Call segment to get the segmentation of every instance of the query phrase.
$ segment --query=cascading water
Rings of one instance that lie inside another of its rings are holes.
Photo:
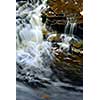
[[[18,17],[17,22],[17,27],[16,25],[17,33],[17,38],[16,42],[17,46],[16,56],[17,70],[17,79],[23,81],[21,80],[25,81],[25,80],[29,82],[32,81],[33,83],[33,79],[37,77],[39,79],[45,78],[50,76],[52,73],[52,72],[49,66],[50,61],[52,58],[52,54],[50,54],[51,47],[51,43],[46,41],[43,41],[42,25],[40,17],[41,12],[41,8],[44,7],[44,4],[41,4],[40,6],[34,9],[31,9],[28,7],[26,7],[25,11],[21,11],[17,10],[17,15],[22,18],[20,20]],[[30,5],[26,3],[27,6]],[[30,9],[30,10],[27,11],[27,9]],[[24,18],[21,17],[25,16],[24,17]],[[32,8],[32,6],[30,7]]]
[[[42,29],[43,25],[41,19],[41,12],[46,6],[46,0],[39,2],[39,0],[32,0],[28,1],[21,1],[16,3],[16,70],[17,88],[17,100],[32,100],[30,99],[39,100],[46,100],[42,98],[39,99],[38,96],[43,95],[46,93],[49,95],[51,95],[51,100],[64,100],[66,99],[71,100],[75,100],[74,97],[69,97],[71,94],[71,92],[64,90],[60,88],[61,86],[68,87],[73,90],[74,90],[74,88],[77,91],[83,90],[78,87],[75,87],[69,84],[66,84],[62,82],[58,79],[54,73],[51,68],[52,62],[54,58],[54,55],[52,49],[52,42],[46,41],[48,40],[43,40],[43,34]],[[73,36],[71,35],[62,34],[60,38],[62,39],[62,43],[58,43],[60,46],[64,48],[65,47],[69,49],[69,43]],[[34,93],[34,90],[30,89],[31,88],[22,84],[24,83],[28,83],[29,85],[30,86],[35,87],[33,86],[40,87],[46,87],[46,89],[44,88],[38,88]],[[76,24],[74,23],[75,24],[70,24],[69,34],[73,34],[74,28]],[[74,96],[75,96],[79,95],[79,99],[77,96],[77,100],[80,100],[80,96],[83,94],[78,94],[74,92],[73,91]],[[66,33],[69,26],[68,24],[65,28],[65,33]],[[63,93],[64,95],[60,97],[59,98],[60,93]],[[32,92],[35,94],[36,91],[37,95],[33,95]],[[63,40],[62,37],[65,36],[65,37]],[[47,88],[49,88],[48,92],[47,89]],[[55,92],[54,93],[54,94],[51,93]],[[23,94],[26,93],[26,95]],[[64,44],[66,45],[61,45]],[[67,97],[66,95],[67,92]]]
[[[67,50],[68,51],[70,47],[70,42],[72,39],[77,40],[74,36],[73,32],[74,33],[75,26],[76,28],[76,23],[71,23],[69,20],[65,26],[64,33],[65,34],[61,34],[60,38],[62,42],[63,43],[59,43],[59,44],[61,47],[62,48]]]
[[[72,37],[74,32],[74,31],[76,24],[77,23],[70,23],[71,27],[70,25],[70,32],[69,32]]]

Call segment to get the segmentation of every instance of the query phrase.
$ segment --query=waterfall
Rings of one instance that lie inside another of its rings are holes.
[[[70,23],[70,29],[69,33],[72,37],[73,36],[74,30],[76,26],[76,23]]]
[[[41,19],[40,15],[41,17],[41,12],[43,8],[45,8],[46,5],[45,4],[46,0],[43,0],[41,5],[41,3],[37,3],[40,1],[38,0],[36,0],[35,2],[34,0],[34,5],[30,4],[32,3],[27,2],[20,6],[20,3],[17,3],[16,18],[16,47],[18,48],[22,47],[23,44],[25,44],[30,41],[33,42],[42,42],[43,40],[42,25]],[[31,0],[32,1],[33,3],[33,0]]]
[[[24,49],[17,50],[16,54],[17,72],[17,77],[16,75],[17,79],[18,79],[22,81],[26,80],[27,78],[28,82],[33,82],[34,84],[35,78],[41,79],[41,80],[45,78],[46,80],[46,78],[48,79],[52,74],[52,70],[50,69],[50,65],[52,58],[52,54],[50,53],[51,49],[51,43],[47,42],[44,42],[40,43],[34,43],[34,44],[32,43],[28,44],[28,46]]]
[[[65,34],[69,34],[70,26],[69,20],[65,26],[64,32]]]
[[[45,4],[46,0],[45,0],[40,4],[36,3],[36,5],[34,4],[33,6],[31,3],[27,2],[22,5],[22,4],[17,3],[16,18],[16,76],[17,80],[18,80],[30,83],[39,82],[41,83],[41,79],[43,81],[52,80],[51,78],[54,73],[51,68],[54,58],[55,57],[54,52],[52,48],[52,44],[54,44],[50,41],[53,37],[54,39],[57,37],[57,33],[53,34],[51,32],[47,39],[43,40],[43,35],[42,31],[43,25],[41,19],[41,12],[46,6]],[[72,23],[68,22],[65,27],[64,34],[61,34],[59,41],[57,43],[59,46],[59,50],[61,49],[62,53],[65,49],[66,52],[69,52],[70,44],[70,42],[74,37],[73,33],[76,26],[76,23]],[[59,80],[56,76],[57,82],[59,82]],[[62,49],[63,47],[63,51]],[[37,5],[39,6],[36,6]],[[54,79],[55,81],[55,78]]]
[[[62,42],[63,43],[59,43],[59,45],[62,47],[60,48],[64,48],[62,49],[68,51],[70,48],[70,41],[73,39],[77,40],[74,36],[73,32],[74,33],[75,26],[76,28],[76,23],[73,23],[68,20],[66,26],[65,24],[64,34],[61,34],[60,38]]]
[[[52,58],[51,47],[51,42],[45,41],[43,39],[42,27],[43,27],[41,20],[41,10],[46,7],[45,2],[47,0],[44,0],[42,4],[39,5],[37,1],[36,5],[32,5],[31,3],[27,2],[21,6],[17,4],[16,19],[16,50],[16,67],[17,73],[16,78],[19,80],[23,81],[28,80],[26,81],[31,82],[35,81],[35,78],[46,80],[47,79],[52,75],[52,71],[50,67],[51,60],[54,58]],[[37,5],[39,6],[36,6]]]
[[[65,34],[69,34],[67,35],[73,36],[74,30],[76,26],[76,23],[70,23],[69,20],[65,26],[64,33]]]

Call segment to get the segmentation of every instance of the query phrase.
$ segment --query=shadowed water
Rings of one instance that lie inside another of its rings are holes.
[[[17,88],[16,89],[17,93],[16,91],[17,99],[15,100],[82,100],[82,93],[80,92],[67,90],[65,89],[61,89],[63,88],[53,86],[51,87],[52,86],[45,88],[39,88],[37,89],[31,88],[28,86],[21,83],[17,82],[17,86],[16,84]]]

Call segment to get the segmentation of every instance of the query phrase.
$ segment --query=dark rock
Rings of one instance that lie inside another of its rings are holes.
[[[53,32],[51,31],[56,31],[61,34],[62,33],[64,33],[64,30],[66,25],[70,19],[70,16],[68,17],[63,14],[64,13],[59,14],[55,14],[52,9],[48,8],[42,12],[42,16],[41,16],[42,18],[42,22],[46,24],[46,27],[48,31]],[[82,39],[83,39],[83,16],[80,14],[78,14],[76,18],[77,19],[76,23],[76,27],[75,27],[73,35],[74,33],[75,37]]]
[[[70,79],[71,81],[69,83],[73,84],[74,85],[81,85],[82,87],[83,83],[83,54],[81,53],[82,49],[81,43],[80,46],[77,42],[76,44],[75,41],[72,41],[70,49],[70,53],[68,50],[68,52],[62,51],[58,52],[58,50],[53,51],[55,52],[55,56],[54,59],[55,59],[51,67],[55,74],[60,80],[61,81],[66,83],[65,79]],[[56,47],[56,45],[52,45],[55,47]],[[59,49],[58,46],[57,49]],[[68,80],[67,82],[68,83]]]
[[[81,23],[82,24],[77,24],[77,28],[74,32],[74,34],[75,36],[81,38],[79,39],[83,39],[83,24]]]

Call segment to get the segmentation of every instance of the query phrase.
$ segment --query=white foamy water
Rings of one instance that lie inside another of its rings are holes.
[[[74,35],[74,33],[73,35],[76,25],[77,24],[73,22],[73,23],[69,21],[68,21],[66,25],[64,30],[64,34],[61,34],[60,38],[62,42],[63,43],[59,43],[60,46],[61,44],[61,48],[66,49],[67,49],[67,52],[69,50],[70,46],[70,42],[72,39],[78,41],[77,37],[76,39]]]
[[[50,46],[51,48],[51,43],[47,42],[43,42],[41,43],[37,43],[31,44],[31,43],[26,46],[26,48],[18,50],[17,49],[16,58],[16,62],[18,66],[17,66],[17,78],[24,80],[24,79],[28,78],[28,81],[33,81],[36,77],[40,79],[47,78],[49,78],[52,74],[52,72],[49,65],[50,65],[52,58],[52,54],[50,54],[51,49]],[[19,73],[20,71],[20,74],[18,74]],[[24,77],[23,75],[24,73]]]
[[[39,4],[37,8],[36,5],[32,5],[28,3],[27,3],[20,7],[19,5],[19,8],[16,13],[17,18],[16,21],[16,52],[17,74],[17,79],[23,80],[27,79],[29,81],[33,81],[34,78],[37,77],[40,79],[49,78],[52,73],[52,72],[49,66],[51,62],[52,58],[51,49],[51,43],[46,41],[43,41],[42,25],[41,18],[41,11],[44,7],[45,9],[45,2],[43,2],[40,6]],[[35,6],[36,8],[33,7]]]
[[[40,5],[38,7],[34,8],[37,4],[35,4],[33,5],[27,2],[20,7],[20,3],[19,6],[17,3],[18,8],[17,6],[18,10],[16,12],[16,19],[17,17],[16,22],[16,39],[17,37],[16,42],[16,44],[17,48],[21,48],[20,47],[24,42],[24,44],[30,41],[37,42],[42,42],[43,40],[42,26],[41,19],[41,12],[43,8],[44,10],[45,6],[45,2],[44,2]]]

